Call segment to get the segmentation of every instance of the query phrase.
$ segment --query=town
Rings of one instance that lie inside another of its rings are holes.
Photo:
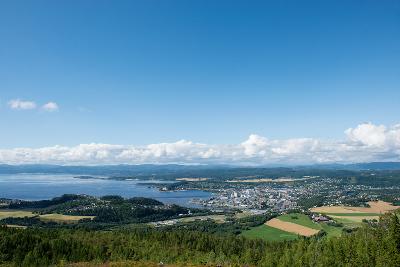
[[[375,186],[359,184],[346,183],[340,178],[326,178],[303,181],[296,181],[284,183],[273,183],[273,182],[253,184],[243,183],[233,185],[229,184],[226,188],[222,187],[216,190],[211,198],[207,199],[193,199],[192,202],[204,207],[217,210],[222,209],[256,210],[260,210],[276,212],[283,212],[293,210],[305,211],[313,207],[324,205],[330,206],[335,205],[362,205],[368,201],[392,197],[391,201],[399,201],[399,196],[400,186]]]

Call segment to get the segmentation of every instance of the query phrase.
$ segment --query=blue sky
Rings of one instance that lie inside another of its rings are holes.
[[[91,143],[142,145],[185,139],[208,144],[236,144],[244,141],[253,133],[273,139],[303,138],[345,139],[344,131],[365,122],[388,126],[400,123],[400,1],[185,1],[0,1],[0,148],[30,147],[35,148],[57,145],[72,146]],[[35,101],[36,109],[17,110],[10,108],[10,100]],[[40,107],[49,102],[57,103],[58,111],[46,112]]]

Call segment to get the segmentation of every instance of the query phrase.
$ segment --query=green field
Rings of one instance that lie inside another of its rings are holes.
[[[266,241],[278,241],[289,240],[293,240],[298,238],[298,235],[280,230],[266,225],[261,225],[252,228],[249,230],[243,231],[242,234],[245,237],[252,239],[262,239]]]
[[[331,226],[326,223],[316,223],[311,220],[307,215],[299,213],[292,213],[290,214],[285,214],[278,217],[277,218],[283,221],[289,222],[297,224],[317,230],[324,230],[327,234],[328,237],[337,237],[341,235],[343,227],[339,227]],[[242,235],[249,238],[258,238],[263,239],[269,241],[275,241],[292,240],[298,237],[296,234],[291,233],[278,229],[265,225],[261,225],[248,230],[243,232]],[[345,223],[341,220],[339,221],[343,223],[350,226],[354,226],[354,223],[345,221]]]
[[[224,215],[208,215],[204,216],[200,216],[188,217],[180,219],[178,220],[185,223],[190,222],[196,221],[199,220],[212,220],[218,223],[224,223],[226,219],[226,216]]]
[[[376,213],[323,213],[326,214],[327,216],[331,215],[336,216],[379,216],[382,214]]]
[[[364,223],[360,222],[357,222],[353,220],[342,218],[334,218],[335,221],[339,223],[341,223],[345,226],[349,228],[354,228],[359,227]]]
[[[319,230],[321,230],[322,229],[320,225],[318,223],[314,223],[307,215],[299,213],[292,213],[288,214],[285,214],[278,217],[277,218],[283,221],[294,223],[300,225],[314,229]]]

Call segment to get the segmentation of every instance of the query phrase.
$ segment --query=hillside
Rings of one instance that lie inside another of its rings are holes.
[[[21,229],[0,228],[0,264],[14,264],[20,266],[47,266],[64,262],[88,262],[139,261],[162,262],[166,264],[201,265],[240,266],[246,265],[253,266],[394,266],[400,266],[400,225],[398,217],[392,213],[382,217],[379,223],[370,224],[352,232],[336,238],[327,238],[319,236],[288,242],[271,243],[260,240],[252,240],[241,237],[215,235],[196,231],[187,231],[183,229],[171,231],[166,231],[135,229],[121,231],[105,232],[101,231],[46,229]]]

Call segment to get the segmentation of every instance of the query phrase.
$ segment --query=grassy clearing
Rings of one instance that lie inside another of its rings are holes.
[[[363,223],[352,220],[348,218],[340,217],[334,218],[334,220],[339,223],[342,223],[345,227],[350,228],[356,228],[362,226]]]
[[[20,218],[29,217],[33,217],[36,215],[31,212],[27,211],[23,211],[5,210],[0,210],[0,220],[3,219],[12,217],[13,218]]]
[[[52,213],[54,214],[48,214],[40,215],[39,218],[44,221],[52,221],[62,223],[73,223],[77,222],[82,219],[92,219],[96,216],[78,216],[66,215],[58,214]]]
[[[319,225],[318,223],[314,223],[307,215],[299,213],[291,213],[289,214],[285,214],[278,217],[277,217],[279,220],[293,223],[307,227],[317,230],[321,230],[322,229]]]
[[[251,216],[253,215],[251,212],[247,211],[242,211],[244,212],[240,212],[236,213],[234,217],[237,219],[239,219]]]
[[[25,229],[28,227],[26,226],[15,225],[9,224],[5,226],[8,226],[6,227],[21,229]]]
[[[340,218],[348,220],[352,222],[357,222],[361,223],[364,219],[367,220],[379,220],[379,216],[332,216],[335,220],[340,219]]]
[[[0,221],[1,219],[10,218],[19,218],[30,217],[39,216],[39,218],[43,221],[52,221],[62,223],[66,223],[64,222],[71,223],[77,222],[81,219],[92,219],[95,217],[93,216],[76,216],[57,214],[47,214],[41,215],[35,214],[29,211],[13,210],[0,210]]]
[[[298,238],[298,235],[284,231],[265,225],[262,225],[251,228],[250,230],[243,231],[242,234],[245,237],[253,239],[262,239],[268,241],[276,241],[293,240]]]
[[[331,226],[325,223],[320,223],[319,225],[327,234],[327,236],[328,238],[333,237],[340,237],[342,233],[343,227],[339,227]]]
[[[355,216],[379,216],[382,214],[376,213],[326,213],[326,215],[331,216],[350,216],[354,217]]]
[[[226,216],[224,215],[208,215],[206,216],[200,216],[188,217],[179,219],[180,222],[185,222],[183,223],[191,222],[199,220],[213,220],[218,223],[224,223],[226,219]]]

